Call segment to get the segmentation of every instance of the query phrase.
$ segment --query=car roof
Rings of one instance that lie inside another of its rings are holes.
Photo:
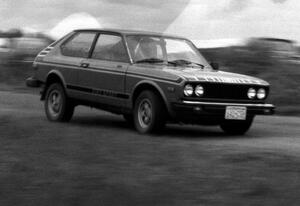
[[[137,30],[132,30],[114,29],[76,29],[78,30],[74,30],[74,32],[90,31],[97,32],[108,32],[117,33],[123,35],[144,35],[159,36],[175,38],[186,39],[186,38],[179,36],[162,33],[156,32],[145,31]]]

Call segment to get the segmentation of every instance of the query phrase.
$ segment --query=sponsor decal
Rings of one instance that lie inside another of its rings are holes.
[[[197,79],[200,81],[210,82],[217,83],[225,83],[242,84],[263,84],[263,83],[257,80],[245,79],[238,78],[222,77],[202,77]]]

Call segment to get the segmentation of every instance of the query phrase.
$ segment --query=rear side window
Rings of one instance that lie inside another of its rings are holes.
[[[93,52],[92,57],[93,59],[106,60],[111,61],[128,62],[128,56],[124,45],[121,37],[116,35],[102,34],[101,34],[98,39]]]
[[[61,46],[61,51],[63,55],[67,56],[78,57],[87,58],[89,54],[90,49],[94,40],[96,33],[88,32],[77,33],[76,35]]]

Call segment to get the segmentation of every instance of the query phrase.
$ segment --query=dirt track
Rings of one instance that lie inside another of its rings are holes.
[[[257,117],[251,131],[245,136],[235,137],[225,136],[218,127],[181,126],[175,125],[168,126],[164,134],[157,136],[139,135],[119,116],[92,109],[81,107],[76,108],[74,119],[69,123],[52,123],[47,121],[38,95],[23,92],[3,91],[0,96],[0,205],[138,205],[300,205],[300,118],[288,117]]]

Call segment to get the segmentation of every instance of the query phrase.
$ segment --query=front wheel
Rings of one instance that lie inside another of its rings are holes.
[[[141,133],[149,133],[156,132],[160,130],[164,127],[166,118],[166,112],[165,107],[163,103],[163,101],[158,94],[152,91],[143,91],[138,97],[135,102],[134,111],[134,124],[136,129]]]
[[[65,91],[63,87],[60,83],[53,83],[47,88],[45,102],[44,107],[45,105],[45,112],[48,119],[48,120],[53,121],[65,122],[70,120],[72,118],[74,110],[74,105],[71,101],[66,95]]]
[[[224,120],[220,125],[221,129],[226,133],[232,135],[242,135],[246,133],[250,128],[252,124],[254,117],[247,117],[247,119],[245,120]]]

